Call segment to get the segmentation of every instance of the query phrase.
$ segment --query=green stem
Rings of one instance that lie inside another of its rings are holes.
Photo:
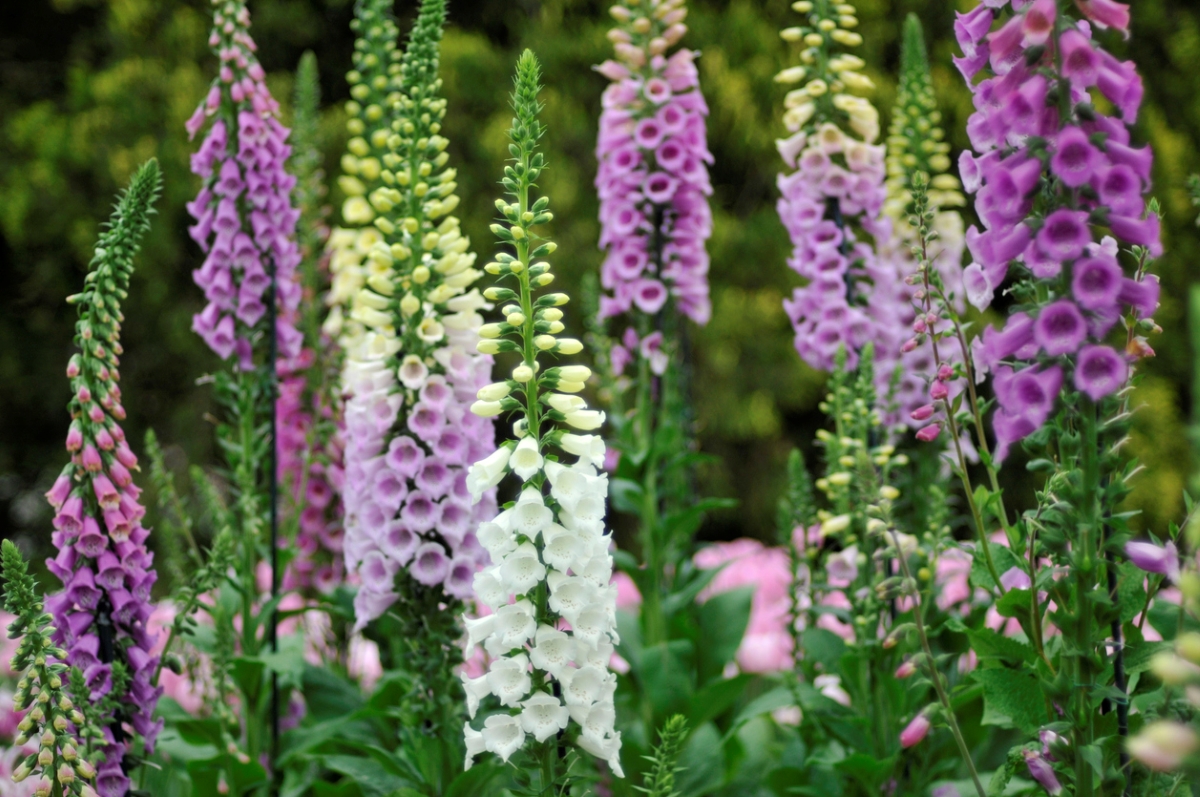
[[[922,616],[920,591],[914,587],[916,583],[912,576],[907,560],[902,554],[900,539],[894,525],[888,523],[905,580],[914,586],[913,592],[914,608],[913,615],[916,628],[925,657],[925,662],[936,692],[961,755],[967,766],[971,778],[979,797],[987,797],[987,793],[982,785],[959,725],[940,672],[937,668],[935,655],[931,647]]]
[[[1080,455],[1082,474],[1081,516],[1074,564],[1076,612],[1075,645],[1076,679],[1074,743],[1076,788],[1077,797],[1092,797],[1094,786],[1091,765],[1086,759],[1086,751],[1094,741],[1094,720],[1091,704],[1094,678],[1091,593],[1095,587],[1098,562],[1096,552],[1098,538],[1100,470],[1096,405],[1083,397],[1081,428],[1082,434]]]

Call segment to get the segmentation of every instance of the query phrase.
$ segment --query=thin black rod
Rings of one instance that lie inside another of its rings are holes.
[[[268,301],[268,397],[270,409],[270,446],[268,460],[270,543],[269,555],[271,578],[271,614],[269,626],[269,644],[272,652],[278,652],[276,599],[279,587],[278,564],[278,454],[277,435],[278,413],[277,322],[277,270],[273,258],[271,262]],[[271,751],[272,774],[275,774],[274,763],[278,755],[280,718],[278,680],[277,673],[271,672],[271,724],[272,728]]]

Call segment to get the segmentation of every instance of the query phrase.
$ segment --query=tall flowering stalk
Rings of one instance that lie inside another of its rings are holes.
[[[36,774],[35,796],[48,797],[52,794],[79,797],[97,797],[97,790],[88,782],[96,779],[97,771],[79,738],[78,731],[86,729],[87,718],[74,703],[67,689],[71,668],[67,662],[69,653],[53,640],[49,614],[45,614],[34,581],[20,552],[11,540],[3,540],[2,550],[5,609],[15,617],[7,629],[10,638],[21,639],[13,655],[12,668],[22,675],[13,698],[14,709],[27,712],[18,725],[15,743],[18,748],[36,739],[37,752],[23,756],[12,772],[12,780],[18,784]],[[102,788],[121,785],[110,780]],[[111,750],[118,755],[117,772],[120,768],[119,750]],[[124,794],[126,790],[103,792]]]
[[[678,312],[702,325],[712,316],[707,277],[709,259],[704,245],[711,233],[711,214],[707,198],[712,192],[707,165],[713,161],[706,142],[705,119],[709,111],[700,90],[694,50],[680,49],[668,57],[667,53],[686,33],[684,0],[623,0],[609,10],[620,25],[609,32],[618,59],[604,62],[596,70],[613,81],[604,94],[596,154],[600,165],[595,182],[600,195],[601,247],[607,254],[600,276],[605,293],[600,302],[600,317],[631,315],[631,325],[641,339],[650,334],[654,317],[671,304],[667,312]],[[639,357],[638,345],[617,354],[622,360]]]
[[[922,28],[917,17],[911,13],[905,21],[901,53],[900,82],[887,141],[887,197],[883,212],[891,219],[893,231],[890,241],[881,243],[880,257],[893,260],[899,276],[908,278],[898,289],[905,302],[896,320],[917,332],[948,329],[944,319],[931,318],[922,305],[926,289],[910,276],[916,270],[912,247],[918,243],[917,234],[910,221],[913,199],[910,180],[917,171],[927,176],[927,205],[934,214],[930,226],[936,233],[937,245],[931,259],[951,308],[958,313],[964,308],[961,259],[965,248],[962,218],[954,208],[965,204],[958,178],[946,173],[951,164],[933,86]],[[930,441],[940,430],[940,425],[931,424],[930,400],[941,395],[952,398],[962,391],[962,379],[940,367],[944,362],[951,370],[959,360],[944,345],[939,357],[934,354],[936,334],[931,334],[901,347],[899,376],[890,398],[895,407],[885,420],[906,424],[918,432],[919,439]]]
[[[1009,543],[1035,579],[1024,616],[1041,651],[1039,628],[1044,614],[1063,632],[1061,653],[1045,665],[1055,677],[1041,683],[1064,717],[1071,751],[1064,756],[1027,751],[1028,772],[1052,794],[1066,780],[1078,795],[1090,797],[1101,783],[1130,777],[1106,741],[1095,714],[1102,695],[1115,702],[1121,719],[1129,705],[1121,665],[1121,622],[1114,605],[1093,598],[1099,590],[1116,594],[1113,550],[1124,532],[1124,519],[1115,513],[1131,475],[1118,450],[1129,424],[1122,397],[1136,360],[1151,353],[1140,333],[1152,330],[1159,281],[1145,272],[1150,259],[1161,254],[1158,215],[1145,201],[1152,157],[1148,148],[1131,147],[1129,127],[1136,120],[1143,89],[1133,64],[1111,57],[1092,37],[1093,26],[1128,32],[1128,6],[1108,0],[1079,0],[1085,20],[1073,20],[1065,3],[1036,0],[1014,9],[993,2],[960,16],[955,28],[964,56],[955,61],[973,87],[976,110],[967,123],[973,149],[961,157],[960,172],[984,227],[968,230],[967,239],[974,261],[963,274],[967,295],[976,306],[987,306],[1002,285],[1017,300],[1003,329],[985,329],[976,359],[977,368],[990,372],[998,406],[993,419],[997,460],[1003,460],[1020,440],[1050,475],[1036,514],[1024,517]],[[1036,563],[1043,557],[1065,577],[1054,579]],[[1112,117],[1100,110],[1100,98],[1115,110]]]
[[[824,0],[801,0],[792,7],[805,16],[804,24],[780,32],[785,41],[801,43],[800,64],[783,70],[775,79],[783,84],[804,84],[786,94],[783,122],[792,135],[776,144],[788,168],[796,171],[780,174],[778,211],[794,247],[789,266],[808,281],[783,305],[796,331],[795,345],[802,359],[816,369],[831,371],[840,350],[846,350],[848,367],[854,368],[864,346],[873,342],[879,399],[886,403],[903,340],[903,317],[909,312],[903,284],[894,261],[879,254],[890,242],[893,223],[882,212],[885,200],[885,148],[874,143],[880,134],[878,113],[869,101],[848,92],[871,90],[873,83],[860,72],[865,62],[838,49],[861,46],[854,6]]]
[[[321,154],[316,140],[320,94],[316,56],[306,51],[297,70],[294,104],[294,150],[291,162],[297,181],[292,195],[300,214],[296,235],[301,255],[299,274],[303,300],[296,321],[304,339],[297,361],[281,366],[278,407],[279,460],[278,478],[288,492],[289,519],[294,523],[294,552],[283,578],[284,590],[311,588],[326,594],[343,581],[341,504],[342,466],[339,397],[340,348],[324,330],[324,299],[330,287],[326,244],[330,234]]]
[[[641,617],[649,645],[667,638],[666,620],[659,608],[676,565],[688,554],[692,527],[672,528],[673,512],[694,503],[688,448],[692,448],[687,378],[685,318],[703,326],[711,318],[706,243],[712,228],[708,166],[713,158],[707,147],[705,121],[708,113],[694,62],[699,53],[684,48],[668,54],[686,33],[684,0],[622,0],[609,9],[619,25],[608,33],[617,57],[595,68],[612,81],[604,93],[596,153],[599,165],[595,183],[600,198],[601,246],[606,254],[600,273],[601,294],[596,319],[599,329],[594,337],[609,383],[607,393],[615,446],[621,453],[615,476],[638,484],[640,490],[631,503],[639,516],[640,553],[647,566],[635,574],[646,602]],[[633,399],[625,396],[632,383],[624,374],[633,370]]]
[[[491,358],[474,351],[483,320],[478,311],[492,306],[470,285],[482,275],[452,212],[457,204],[455,170],[448,167],[447,139],[439,135],[447,101],[439,97],[438,49],[446,14],[445,0],[425,0],[402,58],[374,37],[389,29],[387,3],[372,2],[359,5],[358,70],[351,73],[354,128],[370,138],[353,137],[342,169],[365,180],[378,177],[379,187],[366,192],[371,183],[346,181],[344,186],[365,192],[347,199],[346,216],[357,199],[357,219],[372,222],[357,233],[356,248],[366,255],[348,319],[360,329],[345,331],[346,509],[345,562],[361,583],[355,602],[358,629],[389,610],[405,627],[385,648],[418,675],[413,705],[435,733],[442,723],[457,724],[461,706],[453,668],[461,662],[456,618],[463,600],[471,596],[473,575],[488,559],[474,532],[479,523],[495,514],[494,490],[473,508],[466,466],[487,454],[494,446],[494,423],[467,411],[478,389],[490,380]],[[401,75],[398,87],[387,75]]]
[[[468,484],[475,498],[513,472],[522,483],[517,501],[479,528],[479,538],[492,564],[474,578],[476,596],[492,613],[476,619],[466,618],[469,650],[481,644],[492,659],[486,674],[473,679],[463,674],[470,718],[474,719],[482,700],[499,704],[478,729],[466,723],[467,767],[485,750],[507,761],[533,737],[530,754],[540,773],[537,794],[561,789],[563,746],[568,741],[604,761],[620,777],[620,734],[614,730],[616,676],[607,669],[617,638],[610,535],[603,529],[608,476],[596,473],[604,458],[604,443],[595,435],[579,435],[569,430],[591,431],[603,424],[603,413],[588,409],[577,393],[591,372],[584,366],[541,367],[545,355],[574,355],[582,349],[580,341],[559,337],[565,293],[536,294],[554,281],[546,258],[556,247],[532,229],[551,220],[548,197],[532,198],[533,187],[546,164],[536,145],[545,131],[539,120],[540,64],[528,49],[518,61],[512,105],[515,115],[509,134],[513,158],[502,181],[510,200],[498,199],[496,206],[504,221],[491,227],[506,248],[484,269],[512,287],[489,287],[484,295],[501,304],[504,321],[484,326],[479,349],[488,354],[515,353],[521,357],[510,378],[483,388],[471,411],[485,417],[506,413],[515,415],[514,431],[519,442],[506,444],[471,467]],[[570,465],[560,462],[560,454],[579,458]]]
[[[261,569],[269,578],[269,598],[276,597],[279,584],[278,551],[278,383],[281,376],[296,375],[304,336],[297,327],[302,290],[297,274],[301,254],[294,235],[299,213],[290,200],[296,180],[285,171],[292,148],[285,142],[291,132],[278,121],[278,104],[270,94],[249,30],[250,16],[243,0],[213,0],[213,30],[208,41],[221,64],[209,92],[186,126],[193,137],[208,123],[209,131],[192,160],[192,171],[202,179],[202,189],[188,208],[197,223],[188,230],[207,257],[192,276],[209,303],[193,320],[193,328],[223,361],[236,357],[236,364],[213,375],[214,394],[227,413],[217,430],[229,468],[234,506],[217,524],[235,528],[236,576],[221,588],[231,596],[210,609],[223,651],[214,659],[215,679],[223,692],[231,685],[235,656],[261,664],[236,679],[241,702],[238,759],[245,757],[257,767],[278,736],[280,715],[277,682],[257,656],[277,647],[276,601],[262,598],[256,585]]]
[[[140,524],[145,513],[131,471],[138,470],[138,460],[129,447],[119,422],[126,418],[119,382],[121,300],[126,297],[135,257],[162,186],[158,163],[152,159],[140,168],[118,200],[106,231],[99,238],[83,291],[67,299],[79,309],[75,340],[79,349],[66,366],[73,395],[68,407],[72,418],[65,445],[72,458],[46,496],[56,512],[52,540],[60,553],[46,564],[65,588],[46,600],[46,609],[54,618],[53,644],[66,649],[65,661],[85,674],[89,700],[98,706],[98,716],[104,724],[97,787],[103,795],[117,797],[128,792],[129,782],[122,759],[140,736],[144,753],[152,751],[162,722],[152,717],[161,690],[153,685],[159,660],[151,652],[155,641],[146,628],[151,611],[150,591],[157,577],[145,542],[150,532]]]

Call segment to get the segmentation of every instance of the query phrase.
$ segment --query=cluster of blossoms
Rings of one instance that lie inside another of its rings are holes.
[[[151,653],[155,642],[146,625],[151,612],[150,595],[156,576],[145,542],[149,533],[140,523],[145,513],[131,471],[139,468],[119,423],[125,417],[119,385],[121,301],[126,295],[135,255],[161,185],[157,163],[152,161],[141,168],[119,200],[108,229],[99,239],[83,292],[68,300],[79,307],[75,341],[80,350],[66,367],[73,393],[69,408],[72,419],[65,445],[72,458],[46,496],[56,512],[52,539],[59,553],[46,567],[63,582],[64,590],[46,599],[46,609],[54,616],[54,644],[66,649],[65,660],[84,673],[91,703],[104,703],[104,760],[99,772],[101,792],[107,797],[123,796],[129,785],[121,761],[135,734],[143,738],[145,751],[151,751],[163,721],[152,719],[160,690],[153,684],[159,658]]]
[[[977,356],[981,370],[991,370],[999,406],[994,418],[998,458],[1003,459],[1010,445],[1040,428],[1052,413],[1064,382],[1096,402],[1124,387],[1131,359],[1153,353],[1134,331],[1151,328],[1158,297],[1158,279],[1144,274],[1146,260],[1161,254],[1158,216],[1145,202],[1152,160],[1150,149],[1130,147],[1129,127],[1136,119],[1143,91],[1133,63],[1117,61],[1092,41],[1092,25],[1127,30],[1128,6],[1103,0],[1081,0],[1079,7],[1091,22],[1060,17],[1054,0],[1036,0],[1022,5],[993,32],[999,3],[988,3],[958,18],[955,31],[965,56],[955,61],[969,81],[982,71],[988,76],[972,86],[976,110],[966,125],[975,152],[964,152],[959,165],[966,190],[976,195],[976,207],[984,228],[967,231],[967,242],[974,260],[964,273],[966,296],[976,307],[987,307],[1012,270],[1016,272],[1015,294],[1024,303],[1001,330],[986,329]],[[1127,339],[1124,352],[1104,343],[1126,311]],[[1092,91],[1115,107],[1118,117],[1107,116],[1095,107]],[[1119,259],[1124,245],[1136,270],[1128,277]]]
[[[191,156],[191,171],[203,180],[199,194],[187,207],[196,223],[188,231],[207,257],[192,276],[209,303],[193,320],[193,328],[223,361],[236,353],[242,370],[253,370],[253,339],[263,332],[271,301],[277,306],[275,335],[280,356],[285,359],[298,357],[303,337],[294,325],[301,292],[295,273],[301,257],[293,235],[299,213],[289,199],[296,179],[285,171],[291,148],[285,143],[290,132],[277,120],[278,106],[266,87],[264,71],[254,55],[257,47],[248,31],[251,18],[243,0],[214,0],[214,27],[208,42],[220,60],[220,70],[208,94],[187,123],[188,136],[194,136],[211,117],[211,127],[199,150]],[[274,297],[268,295],[274,281]]]
[[[49,797],[53,794],[65,797],[98,797],[98,791],[88,782],[97,778],[97,769],[87,758],[76,731],[82,729],[88,720],[68,695],[67,684],[86,690],[77,674],[71,679],[66,650],[52,640],[47,616],[20,552],[10,540],[4,540],[2,545],[5,608],[16,616],[7,627],[10,638],[21,638],[12,657],[12,668],[22,674],[12,698],[15,709],[25,713],[16,727],[17,735],[7,756],[16,753],[21,760],[11,772],[12,782],[18,785],[15,793],[30,793],[20,785],[37,772],[31,793],[39,797]],[[129,787],[118,763],[115,769],[107,766],[105,779],[96,783],[103,795],[124,795]],[[120,753],[111,743],[103,752]]]
[[[962,389],[961,379],[951,379],[954,365],[962,361],[962,348],[952,345],[935,346],[935,339],[949,332],[952,325],[944,316],[964,310],[961,260],[965,245],[962,218],[954,208],[965,203],[958,178],[946,173],[951,166],[933,87],[922,29],[916,16],[910,14],[905,24],[901,60],[900,84],[887,143],[887,199],[883,207],[893,226],[893,237],[879,247],[880,258],[894,262],[899,274],[908,278],[898,288],[905,301],[896,320],[912,329],[917,336],[900,347],[900,375],[888,402],[896,408],[884,418],[890,425],[898,421],[917,429],[919,439],[930,440],[937,436],[941,425],[929,423],[934,411],[930,402],[957,395]],[[915,174],[921,173],[927,186],[924,199],[932,217],[927,223],[937,242],[935,250],[928,253],[929,264],[915,262],[912,248],[920,243],[917,229],[911,222],[914,198],[910,185]],[[919,271],[926,266],[937,273],[927,286]]]
[[[502,709],[486,717],[481,731],[466,723],[467,767],[483,752],[492,752],[507,761],[532,735],[550,761],[557,761],[555,736],[566,731],[580,748],[608,762],[613,772],[621,777],[620,734],[614,730],[616,676],[607,669],[616,643],[616,586],[612,584],[611,536],[604,529],[607,476],[596,471],[603,464],[605,446],[597,436],[568,433],[563,426],[590,432],[603,422],[604,414],[590,409],[578,395],[590,373],[583,365],[540,368],[539,354],[575,354],[583,348],[578,340],[558,337],[566,294],[533,295],[553,280],[547,261],[534,262],[554,252],[555,244],[538,238],[531,229],[552,219],[547,196],[530,203],[530,189],[543,169],[543,157],[535,148],[543,130],[538,119],[539,64],[529,50],[518,61],[511,140],[514,158],[502,183],[514,201],[495,203],[506,223],[491,226],[501,242],[512,246],[515,253],[501,253],[484,270],[515,283],[514,288],[488,287],[487,297],[503,304],[504,321],[484,327],[480,350],[490,353],[517,352],[522,356],[510,379],[484,387],[471,411],[486,416],[517,411],[515,446],[508,443],[470,469],[469,488],[476,498],[512,471],[522,482],[518,500],[479,528],[479,540],[490,556],[490,566],[474,577],[475,596],[492,614],[466,621],[469,651],[481,644],[492,659],[486,673],[474,679],[463,673],[469,716],[474,718],[482,700],[494,696]],[[554,449],[579,458],[570,465],[561,462]]]
[[[387,2],[363,3],[357,21],[366,34],[356,49],[356,71],[352,72],[351,133],[366,133],[364,120],[391,119],[370,133],[371,143],[356,134],[342,167],[352,175],[377,176],[382,185],[364,195],[352,195],[345,208],[346,222],[372,222],[357,234],[356,248],[371,242],[349,316],[359,331],[344,330],[345,363],[345,562],[362,582],[354,604],[360,628],[397,600],[396,575],[403,570],[422,586],[440,588],[451,598],[469,598],[473,576],[488,555],[475,538],[474,526],[495,513],[494,492],[472,509],[466,466],[493,450],[494,423],[467,411],[478,390],[490,380],[491,358],[474,352],[483,320],[478,311],[492,307],[476,290],[464,291],[481,275],[452,211],[457,204],[455,170],[447,167],[446,139],[438,135],[447,102],[439,97],[438,47],[445,19],[445,2],[426,0],[399,65],[380,36],[395,27],[387,19]],[[403,79],[394,93],[381,96],[392,84],[387,75],[400,74]],[[370,148],[384,150],[377,159]]]
[[[857,56],[833,52],[834,44],[852,47],[862,43],[852,5],[802,1],[792,6],[807,16],[807,25],[783,29],[782,38],[804,44],[799,65],[783,70],[775,79],[784,84],[806,83],[786,95],[784,121],[792,136],[776,143],[786,164],[797,171],[779,176],[778,212],[794,246],[789,266],[808,281],[783,305],[796,330],[795,345],[802,359],[816,369],[832,370],[839,350],[847,350],[849,366],[853,369],[864,346],[874,343],[880,398],[885,397],[900,354],[904,316],[911,315],[911,304],[896,263],[878,253],[892,238],[892,223],[882,212],[885,201],[885,148],[873,143],[880,135],[878,113],[868,101],[845,92],[868,90],[874,85],[860,71],[865,63]]]
[[[293,195],[300,215],[296,239],[302,255],[299,270],[303,298],[298,327],[303,333],[303,347],[291,373],[281,375],[277,401],[278,479],[290,493],[292,507],[299,508],[294,556],[283,576],[284,591],[312,587],[324,594],[343,582],[341,502],[340,493],[343,480],[338,388],[341,352],[335,340],[323,330],[321,297],[328,291],[329,272],[325,246],[330,233],[327,223],[326,190],[317,139],[319,84],[315,56],[306,52],[296,73],[292,168],[297,180]]]
[[[713,225],[707,197],[712,191],[706,164],[713,162],[706,143],[705,119],[709,111],[699,88],[694,52],[683,48],[667,58],[666,53],[686,33],[684,0],[624,0],[610,9],[619,26],[609,32],[617,59],[605,62],[596,69],[613,81],[604,92],[597,151],[599,166],[595,183],[600,197],[601,245],[607,254],[601,272],[601,319],[634,312],[650,316],[658,314],[670,299],[682,314],[702,325],[712,316],[708,282],[709,257],[704,246]],[[636,343],[620,348],[618,363],[623,365],[640,348]]]

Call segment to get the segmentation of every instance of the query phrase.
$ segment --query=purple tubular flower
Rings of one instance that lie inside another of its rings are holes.
[[[278,309],[276,336],[282,361],[299,357],[302,336],[294,329],[301,292],[296,271],[301,256],[293,235],[299,213],[291,204],[290,192],[296,182],[285,170],[291,148],[285,143],[290,131],[277,121],[279,106],[266,87],[249,32],[249,13],[239,1],[228,15],[223,7],[216,9],[211,43],[230,79],[218,78],[188,127],[190,136],[202,130],[201,116],[214,119],[206,137],[192,159],[192,171],[204,180],[199,194],[187,208],[197,223],[189,231],[207,257],[203,266],[193,273],[195,283],[204,291],[208,304],[193,320],[193,329],[220,358],[227,361],[238,349],[238,341],[247,341],[261,330],[266,312],[264,297],[269,281],[264,263],[271,263],[275,274]],[[239,211],[237,199],[244,198],[245,209]]]
[[[1040,347],[1049,355],[1053,357],[1073,353],[1079,349],[1087,334],[1087,325],[1077,306],[1069,300],[1061,300],[1044,307],[1034,323],[1034,337]]]
[[[1052,797],[1062,794],[1063,788],[1056,775],[1051,764],[1036,751],[1030,750],[1025,750],[1024,755],[1030,776]]]
[[[1124,357],[1110,347],[1103,345],[1090,345],[1080,350],[1076,363],[1074,381],[1076,388],[1095,401],[1115,392],[1124,385],[1128,377],[1128,365]]]
[[[601,271],[603,318],[633,313],[657,314],[670,298],[677,310],[701,326],[712,316],[707,277],[709,258],[704,245],[711,233],[711,213],[707,197],[712,193],[707,167],[713,161],[706,144],[705,119],[709,111],[699,89],[699,75],[693,62],[696,53],[684,48],[667,57],[624,44],[616,50],[621,63],[609,61],[596,69],[612,81],[604,94],[596,154],[599,166],[595,182],[600,198],[600,247],[608,252]],[[673,44],[679,34],[655,33]],[[651,25],[668,27],[663,21],[655,19]]]
[[[1136,281],[1123,273],[1119,253],[1137,245],[1156,258],[1162,251],[1159,216],[1147,212],[1146,197],[1153,159],[1149,147],[1131,147],[1130,128],[1142,102],[1143,86],[1132,63],[1117,60],[1092,39],[1092,26],[1066,18],[1072,7],[1043,0],[1011,4],[997,0],[959,19],[956,30],[964,59],[976,59],[982,49],[989,56],[979,79],[968,77],[976,108],[966,126],[974,150],[960,157],[961,175],[986,231],[969,230],[967,239],[974,261],[963,273],[964,288],[971,303],[984,308],[1015,277],[1026,296],[1041,296],[1040,306],[1013,316],[1000,332],[989,328],[975,344],[979,373],[993,372],[999,405],[993,420],[1001,460],[1011,445],[1044,425],[1054,407],[1059,388],[1046,392],[1031,377],[1051,372],[1033,367],[1041,355],[1060,359],[1056,378],[1096,401],[1119,391],[1128,380],[1129,362],[1105,341],[1124,313],[1148,319],[1157,306],[1158,281],[1150,276]],[[1128,24],[1127,7],[1109,0],[1079,0],[1075,5],[1094,21],[1097,6],[1124,11],[1100,14],[1124,31]],[[1094,89],[1115,105],[1119,116],[1078,112]],[[1047,102],[1049,88],[1070,94],[1069,103]],[[1153,352],[1139,337],[1132,349],[1145,355]],[[1112,236],[1097,240],[1097,228],[1107,227]],[[999,27],[991,30],[992,13],[1002,17]],[[1016,372],[997,367],[1001,362],[1010,363]]]
[[[1166,575],[1173,580],[1177,580],[1180,570],[1179,553],[1173,542],[1168,541],[1164,546],[1151,542],[1132,541],[1125,544],[1125,553],[1131,563],[1145,572]]]
[[[1121,296],[1123,284],[1123,273],[1115,259],[1108,257],[1091,257],[1076,262],[1073,269],[1072,282],[1072,295],[1078,305],[1087,310],[1107,310],[1115,308]]]
[[[52,538],[58,554],[46,563],[51,573],[62,582],[63,590],[46,598],[45,607],[54,616],[54,643],[67,650],[67,660],[83,670],[93,703],[109,696],[117,706],[101,715],[103,725],[127,724],[142,737],[101,743],[106,767],[114,768],[116,776],[105,781],[112,797],[123,797],[129,787],[121,768],[122,758],[137,745],[147,754],[153,750],[157,729],[152,718],[160,691],[148,687],[159,660],[150,654],[156,640],[145,629],[151,612],[149,588],[157,578],[145,543],[149,533],[140,522],[145,513],[130,471],[137,469],[137,458],[125,443],[115,349],[119,353],[119,298],[125,295],[149,205],[157,191],[143,184],[142,205],[136,205],[134,188],[121,197],[107,231],[100,238],[88,282],[94,290],[81,295],[75,341],[80,350],[68,370],[73,395],[69,407],[73,419],[65,442],[70,461],[46,496],[56,511]],[[112,665],[119,660],[132,678],[126,691],[113,695]],[[135,186],[150,173],[144,169],[134,179]],[[106,633],[111,644],[99,645],[99,634]]]

